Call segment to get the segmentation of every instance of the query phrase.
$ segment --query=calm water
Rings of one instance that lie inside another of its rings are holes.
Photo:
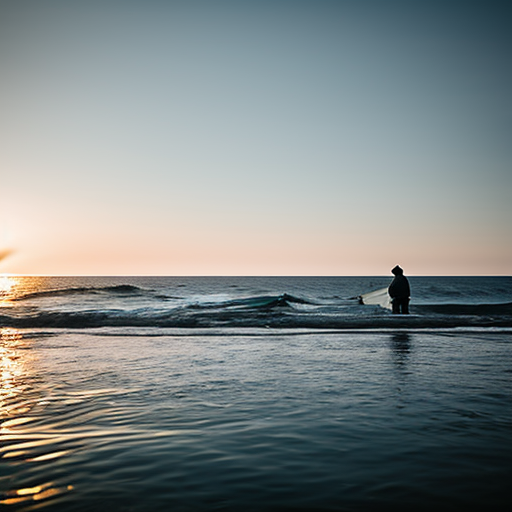
[[[58,318],[112,311],[125,320],[130,307],[138,317],[154,318],[156,309],[196,306],[202,312],[212,305],[211,325],[195,327],[136,326],[132,325],[2,327],[0,344],[2,369],[0,451],[0,501],[6,510],[129,511],[162,510],[416,510],[420,509],[463,510],[476,507],[508,510],[512,472],[512,331],[495,315],[490,326],[467,324],[461,327],[417,327],[402,323],[376,328],[373,318],[366,329],[286,328],[234,325],[232,300],[252,300],[251,309],[242,302],[241,315],[264,317],[255,298],[274,296],[284,283],[255,290],[254,282],[231,289],[203,281],[170,289],[168,280],[158,286],[119,278],[113,282],[83,282],[19,283],[6,291],[1,313],[4,318]],[[280,291],[298,299],[298,315],[329,316],[350,294],[310,280],[302,287],[289,284]],[[506,304],[507,296],[492,296],[492,287],[480,282],[479,299],[465,300],[464,305],[482,304],[488,290],[487,304]],[[347,304],[351,315],[389,318],[388,312],[354,312],[355,305]],[[265,310],[277,318],[289,311],[282,303]],[[312,311],[311,302],[321,302],[322,311]],[[450,304],[439,293],[435,304]]]

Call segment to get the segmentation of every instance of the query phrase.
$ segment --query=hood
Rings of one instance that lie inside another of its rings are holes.
[[[395,276],[398,275],[403,275],[403,269],[398,265],[396,265],[391,271]]]

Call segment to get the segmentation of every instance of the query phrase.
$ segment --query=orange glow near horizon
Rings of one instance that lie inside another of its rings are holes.
[[[452,243],[438,239],[432,247],[419,241],[408,247],[405,243],[397,251],[377,239],[375,246],[365,240],[355,239],[345,245],[340,242],[312,237],[311,243],[289,235],[281,238],[234,237],[230,240],[221,236],[219,243],[184,240],[165,244],[160,241],[152,244],[150,239],[135,247],[124,239],[86,245],[71,244],[53,245],[45,247],[35,245],[24,251],[19,251],[3,262],[1,269],[9,272],[0,273],[0,298],[11,293],[15,284],[11,276],[22,275],[41,276],[90,275],[174,275],[178,276],[237,275],[277,275],[388,275],[390,269],[398,263],[405,269],[408,275],[512,275],[512,259],[507,259],[507,249],[499,251],[482,244],[472,250],[469,243]],[[438,251],[439,244],[444,248]]]
[[[12,221],[11,238],[16,234],[16,248],[0,262],[0,291],[6,292],[11,283],[6,277],[13,275],[63,276],[68,275],[167,275],[171,276],[296,275],[388,275],[391,268],[400,263],[408,275],[512,275],[512,243],[501,235],[499,229],[487,230],[485,224],[457,229],[446,225],[438,228],[425,224],[418,224],[416,228],[398,231],[387,222],[363,222],[361,226],[347,222],[323,226],[287,220],[271,222],[267,215],[255,222],[254,213],[246,211],[244,215],[252,223],[241,226],[232,221],[225,225],[215,223],[215,213],[210,220],[199,221],[196,216],[170,222],[167,227],[140,220],[128,225],[122,218],[112,220],[113,214],[106,211],[102,214],[109,222],[102,222],[99,212],[90,225],[76,217],[76,211],[68,216],[58,216],[56,211],[43,211],[39,216],[34,213],[45,208],[34,196],[30,205],[22,209]]]

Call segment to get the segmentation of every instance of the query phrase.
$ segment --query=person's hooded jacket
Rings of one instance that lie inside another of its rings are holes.
[[[410,298],[410,288],[409,283],[407,279],[403,274],[403,270],[398,265],[390,271],[395,275],[393,280],[388,289],[389,294],[392,299],[397,298]]]

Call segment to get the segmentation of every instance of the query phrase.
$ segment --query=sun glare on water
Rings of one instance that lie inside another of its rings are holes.
[[[15,291],[16,286],[18,283],[16,277],[3,274],[0,274],[0,302],[6,302],[13,298],[13,295]]]
[[[46,280],[44,277],[28,276],[22,276],[3,273],[5,274],[0,274],[0,302],[5,306],[14,307],[15,301],[23,297],[44,289]]]
[[[21,293],[22,291],[24,280],[18,276],[7,274],[0,274],[0,303],[7,305]]]
[[[10,293],[15,284],[15,280],[12,277],[5,275],[0,274],[0,295],[6,295]]]

